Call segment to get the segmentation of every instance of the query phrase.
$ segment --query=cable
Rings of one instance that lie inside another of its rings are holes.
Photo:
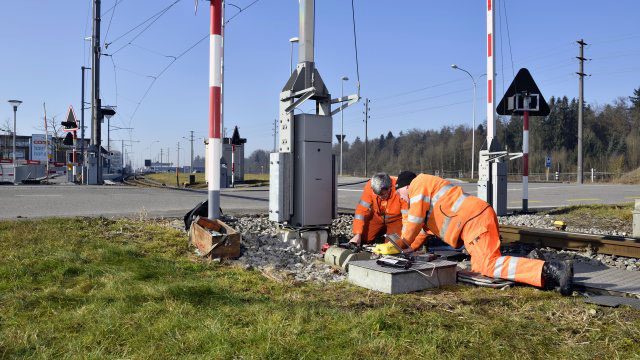
[[[115,10],[115,7],[120,3],[124,1],[125,0],[116,0],[115,4],[101,14],[101,17],[103,17],[107,14],[112,10]]]
[[[176,0],[169,5],[153,15],[124,33],[109,43],[105,43],[105,48],[116,42],[150,21],[152,22],[139,33],[127,44],[120,48],[115,52],[112,55],[119,51],[123,48],[127,46],[138,37],[143,33],[170,9],[182,0]]]
[[[467,78],[461,78],[456,80],[452,80],[424,87],[403,92],[394,95],[378,98],[371,99],[377,102],[378,102],[398,97],[405,95],[422,91],[457,82],[468,81]]]
[[[109,57],[111,60],[113,67],[114,79],[115,97],[115,106],[119,105],[118,104],[118,89],[117,76],[117,72],[115,63],[113,59],[113,56],[109,56]]]
[[[233,19],[239,15],[240,15],[241,12],[247,9],[252,6],[260,0],[254,0],[254,1],[245,7],[244,8],[240,8],[235,5],[231,5],[236,7],[240,10],[236,14],[225,21],[225,25],[231,21]]]
[[[383,109],[392,108],[405,105],[423,101],[437,98],[441,97],[458,93],[465,92],[470,90],[470,88],[464,88],[466,89],[462,89],[431,96],[417,99],[408,101],[406,102],[393,104],[382,107]]]
[[[400,113],[391,114],[380,116],[375,117],[374,120],[384,119],[386,118],[395,117],[401,115],[405,115],[414,113],[419,112],[435,109],[447,107],[472,102],[472,100],[465,100],[467,101],[462,101],[453,103],[430,107],[413,110]],[[485,98],[485,97],[481,98],[478,98],[478,100]]]
[[[354,39],[355,59],[356,63],[357,83],[357,91],[358,97],[360,94],[360,80],[359,71],[358,50],[357,45],[356,26],[355,17],[354,0],[351,0],[352,13],[353,33]]]
[[[510,38],[510,34],[508,22],[508,16],[506,6],[506,2],[507,1],[503,0],[502,3],[503,4],[505,21],[507,32],[509,50],[511,63],[512,71],[512,77],[515,77],[514,67],[512,51]]]
[[[113,10],[111,13],[111,15],[106,32],[104,38],[104,42],[106,45],[107,41],[108,35],[112,22],[113,18],[115,13],[116,7],[119,2],[118,0],[116,0],[116,1],[112,8]]]

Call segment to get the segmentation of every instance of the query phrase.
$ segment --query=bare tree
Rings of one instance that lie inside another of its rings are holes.
[[[8,158],[9,152],[10,152],[9,147],[9,138],[13,131],[13,126],[11,118],[7,117],[6,117],[3,122],[0,126],[0,131],[4,132],[6,136],[4,138],[4,142],[2,148],[0,152],[0,158]]]
[[[57,155],[58,151],[62,149],[62,142],[64,135],[63,127],[57,119],[57,115],[48,117],[46,120],[47,124],[46,130],[44,123],[45,119],[43,117],[43,123],[39,126],[34,127],[34,129],[43,133],[48,132],[52,137],[52,145],[54,149],[54,162],[57,161]]]

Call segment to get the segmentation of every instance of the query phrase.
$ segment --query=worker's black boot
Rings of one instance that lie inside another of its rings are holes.
[[[568,261],[545,261],[542,271],[543,286],[547,289],[557,289],[564,296],[571,295],[573,288],[573,264]]]

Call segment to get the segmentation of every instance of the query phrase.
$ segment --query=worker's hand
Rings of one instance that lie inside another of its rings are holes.
[[[382,244],[378,244],[373,250],[374,253],[382,255],[387,255],[398,254],[399,250],[394,246],[390,243],[386,243]]]
[[[361,234],[356,234],[350,241],[350,243],[352,243],[358,246],[362,245],[361,244]]]

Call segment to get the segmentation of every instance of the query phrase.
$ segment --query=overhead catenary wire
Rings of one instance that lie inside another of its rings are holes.
[[[132,39],[126,44],[114,52],[113,51],[112,55],[118,52],[124,48],[128,46],[136,39],[145,32],[159,19],[165,14],[174,6],[182,0],[175,0],[175,1],[161,10],[157,12],[139,24],[130,29],[110,42],[105,43],[105,49],[114,43],[125,37],[137,29],[151,21],[152,22],[142,30]]]
[[[106,32],[104,38],[104,43],[107,43],[108,36],[109,32],[112,22],[115,12],[117,6],[119,2],[119,0],[116,0],[114,5],[112,7],[111,15]]]
[[[353,33],[354,41],[355,59],[356,65],[357,87],[357,91],[358,97],[360,94],[360,89],[361,85],[360,81],[359,68],[358,51],[357,42],[356,28],[355,15],[355,11],[354,0],[351,0],[352,15]]]

